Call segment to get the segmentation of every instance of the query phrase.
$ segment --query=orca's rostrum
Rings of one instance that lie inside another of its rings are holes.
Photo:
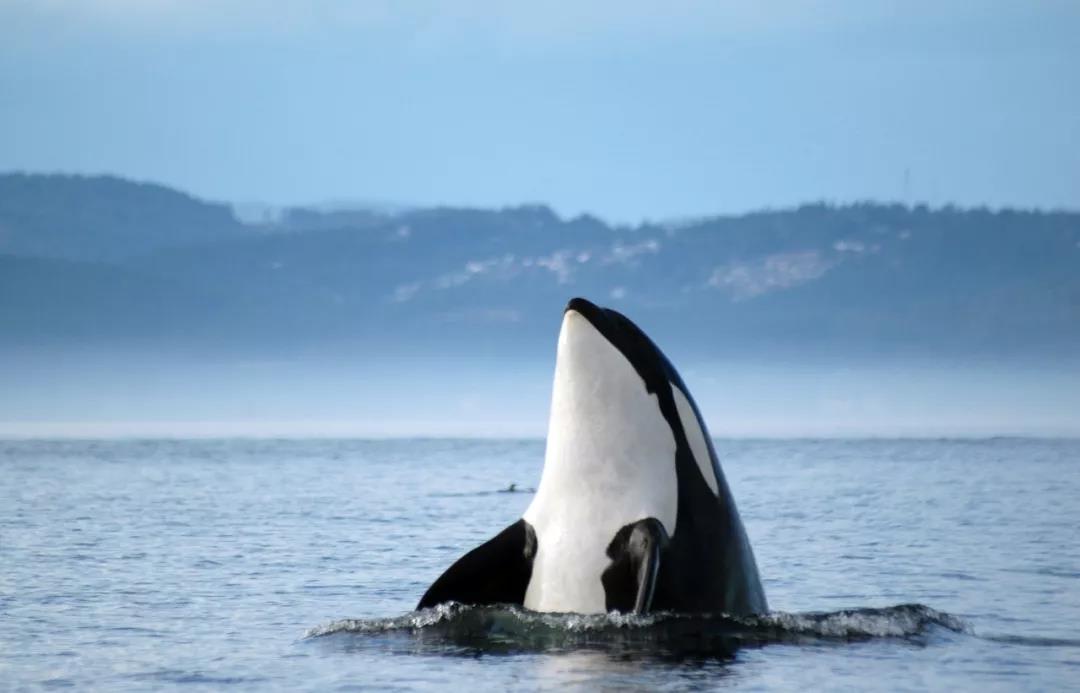
[[[559,337],[545,462],[537,493],[522,518],[454,563],[422,596],[418,609],[450,601],[472,604],[513,604],[541,612],[665,611],[743,615],[768,611],[751,546],[701,416],[680,376],[658,347],[632,322],[620,313],[575,297],[566,308]]]

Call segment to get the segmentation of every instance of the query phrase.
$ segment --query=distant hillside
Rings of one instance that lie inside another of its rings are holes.
[[[17,174],[0,175],[0,253],[6,254],[74,260],[117,261],[159,249],[201,242],[212,242],[245,233],[244,227],[238,223],[227,205],[204,202],[161,185],[133,182],[109,176],[30,175]]]
[[[578,294],[624,310],[673,348],[703,355],[819,353],[843,358],[887,353],[1048,355],[1075,354],[1080,343],[1080,213],[908,208],[896,205],[809,206],[676,224],[616,228],[589,216],[563,220],[542,205],[493,210],[425,209],[403,212],[290,210],[276,226],[245,227],[223,205],[209,204],[165,188],[108,178],[0,175],[0,339],[7,343],[159,339],[230,343],[246,349],[348,343],[353,350],[512,353],[549,353],[564,300]]]

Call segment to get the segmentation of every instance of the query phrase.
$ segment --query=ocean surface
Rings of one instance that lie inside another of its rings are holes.
[[[1080,440],[859,440],[716,441],[724,469],[751,538],[773,614],[753,619],[670,615],[610,616],[539,615],[515,609],[447,607],[415,614],[411,611],[423,591],[454,559],[517,519],[529,502],[542,467],[543,441],[394,440],[0,441],[0,689],[156,690],[531,689],[609,689],[1058,690],[1080,687]]]

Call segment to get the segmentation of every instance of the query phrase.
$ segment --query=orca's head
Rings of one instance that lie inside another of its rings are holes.
[[[626,317],[613,310],[601,308],[582,298],[573,298],[566,307],[558,342],[544,473],[540,491],[554,485],[564,497],[588,489],[623,495],[639,492],[652,499],[658,488],[668,488],[671,503],[665,503],[665,510],[652,513],[663,521],[669,533],[674,531],[674,463],[679,433],[672,428],[672,400],[668,362],[648,337]],[[548,484],[553,479],[563,479],[557,484]]]
[[[572,469],[579,479],[604,477],[608,470],[617,475],[630,474],[657,483],[653,475],[656,465],[666,465],[673,473],[676,448],[687,448],[712,492],[718,492],[718,477],[714,467],[714,456],[705,426],[680,376],[660,349],[633,322],[617,311],[600,307],[582,298],[573,298],[565,309],[558,344],[545,467]],[[658,515],[669,532],[673,532],[672,518]],[[609,479],[598,484],[610,487]]]
[[[558,359],[567,361],[566,366],[576,371],[606,371],[602,366],[613,360],[618,361],[615,352],[625,360],[622,376],[631,377],[625,366],[629,366],[637,376],[638,386],[650,393],[662,392],[673,382],[682,383],[667,358],[645,333],[629,319],[615,310],[600,307],[583,298],[575,297],[567,303],[559,339]]]

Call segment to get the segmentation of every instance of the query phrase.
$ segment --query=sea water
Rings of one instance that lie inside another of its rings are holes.
[[[260,690],[391,688],[505,689],[692,688],[1060,690],[1080,686],[1080,440],[716,440],[723,467],[749,533],[773,613],[752,619],[664,614],[629,616],[540,615],[517,609],[450,606],[412,613],[423,590],[456,558],[520,517],[542,470],[543,441],[398,440],[0,441],[0,689],[157,690],[162,688]]]

